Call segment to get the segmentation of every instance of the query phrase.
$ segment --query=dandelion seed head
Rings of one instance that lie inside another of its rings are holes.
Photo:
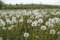
[[[57,32],[55,30],[51,29],[50,32],[50,34],[54,34],[53,35]]]
[[[41,30],[46,30],[46,26],[41,26]]]
[[[29,33],[25,32],[24,35],[24,37],[29,37]]]

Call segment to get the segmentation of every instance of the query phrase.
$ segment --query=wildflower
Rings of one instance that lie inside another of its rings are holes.
[[[49,18],[49,22],[52,23],[53,23],[51,18]]]
[[[5,22],[1,22],[3,23],[0,25],[5,26]]]
[[[44,26],[41,26],[41,30],[46,30],[46,26],[42,25]]]
[[[10,19],[6,18],[6,23],[11,24],[11,23]]]
[[[55,30],[51,29],[50,32],[50,34],[54,34],[53,35],[57,32]]]
[[[51,15],[45,15],[45,17],[49,17]]]
[[[53,18],[54,23],[59,23],[60,22],[60,18],[55,18],[57,17]]]
[[[8,30],[11,30],[12,28],[13,27],[8,27]]]
[[[0,40],[3,40],[2,36],[1,38],[0,36]]]
[[[23,12],[24,17],[25,16],[27,16],[31,14],[29,13],[25,10]]]
[[[31,26],[32,25],[34,27],[36,27],[38,23],[39,22],[36,21],[32,22]]]
[[[33,21],[31,19],[27,19],[27,23],[31,23]]]
[[[12,17],[12,19],[16,19],[16,17]]]
[[[60,15],[60,12],[58,11],[57,10],[56,15]]]
[[[34,19],[34,15],[32,15],[31,14],[30,19]]]
[[[45,24],[47,26],[51,28],[55,27],[52,25],[54,24],[47,21]]]
[[[1,18],[0,21],[0,26],[2,22],[3,22]]]
[[[15,19],[13,19],[11,20],[12,24],[16,23],[18,21]]]
[[[16,17],[12,17],[12,22],[16,22]]]
[[[1,19],[0,20],[0,26],[5,26],[5,22]]]
[[[58,31],[57,34],[58,36],[60,33],[60,31]]]
[[[29,37],[29,33],[25,32],[24,35],[24,37]]]
[[[23,22],[23,18],[22,18],[18,20],[20,21],[18,22]]]
[[[38,23],[43,23],[43,19],[38,19]]]
[[[12,29],[14,26],[15,25],[11,25]]]
[[[51,12],[52,15],[56,15],[55,12],[57,10],[55,10]]]
[[[19,16],[21,15],[16,15],[17,18],[21,17]]]
[[[40,17],[40,15],[36,15],[35,18],[35,19],[39,19]]]
[[[2,27],[2,30],[6,30],[6,27]]]

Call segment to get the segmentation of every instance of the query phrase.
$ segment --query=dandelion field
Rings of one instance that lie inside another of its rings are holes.
[[[60,9],[35,9],[37,10],[34,9],[32,10],[0,10],[0,40],[60,40]]]

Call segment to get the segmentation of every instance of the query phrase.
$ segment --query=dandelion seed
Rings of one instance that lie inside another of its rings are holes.
[[[27,19],[27,23],[31,23],[33,21],[31,19]]]
[[[2,26],[5,26],[5,22],[2,22]]]
[[[12,29],[14,26],[15,25],[11,25]]]
[[[40,15],[36,15],[35,18],[35,19],[39,19],[40,17]]]
[[[57,34],[58,36],[60,33],[60,31],[58,31]]]
[[[34,19],[34,15],[32,15],[31,14],[30,19]]]
[[[57,10],[56,15],[60,15],[60,12],[58,11]]]
[[[6,18],[6,23],[11,24],[11,23],[10,19]]]
[[[8,27],[8,30],[11,30],[12,28],[13,27]]]
[[[31,26],[36,27],[38,23],[39,22],[36,21],[32,22]]]
[[[1,26],[5,26],[5,22],[1,19],[0,20],[0,24]]]
[[[25,32],[24,35],[24,37],[29,37],[29,33]]]
[[[16,19],[12,19],[11,23],[12,21],[12,25],[13,24],[17,22],[17,20]]]
[[[55,18],[57,17],[53,18],[54,23],[59,23],[60,22],[60,18]]]
[[[41,30],[46,30],[46,26],[41,26]]]
[[[43,19],[38,19],[38,23],[43,23]]]
[[[57,32],[56,31],[52,29],[51,31],[50,29],[50,34],[54,34],[53,35]]]
[[[23,21],[22,17],[20,20],[19,18],[19,22],[23,22]]]
[[[6,30],[6,27],[2,27],[2,30]]]
[[[0,36],[0,40],[3,40],[2,36],[1,38]]]
[[[16,19],[15,15],[13,18],[12,16],[12,19]]]
[[[48,22],[46,22],[45,25],[51,28],[53,28],[54,27],[52,23]]]

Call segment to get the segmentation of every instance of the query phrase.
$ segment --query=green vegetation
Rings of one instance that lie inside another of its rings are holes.
[[[5,2],[0,1],[0,9],[13,9],[11,10],[0,10],[0,40],[60,40],[60,8],[59,10],[60,6],[53,5],[52,7],[52,5],[48,5],[36,4],[14,4],[16,5],[8,4],[10,5],[3,3]],[[53,9],[53,8],[57,8],[58,9]],[[46,9],[45,9],[43,8],[48,8]],[[22,10],[20,9],[24,9],[24,10]],[[25,10],[25,9],[29,9],[27,10]],[[13,10],[16,9],[18,10]],[[49,8],[51,9],[47,9]],[[39,10],[36,10],[37,9]]]
[[[60,8],[60,6],[53,5],[49,5],[37,4],[16,4],[14,5],[10,4],[6,4],[1,1],[0,2],[0,9],[35,9],[46,8]]]
[[[22,10],[18,9],[20,10],[0,10],[1,14],[0,15],[0,40],[1,40],[1,38],[4,40],[60,40],[60,10],[56,9],[50,10],[52,9],[45,9],[41,10],[43,9],[35,10],[36,9],[32,10]],[[52,13],[53,11],[53,15]],[[57,12],[57,10],[58,10],[58,11]],[[55,12],[54,13],[54,11],[55,11]]]
[[[0,10],[2,8],[4,3],[1,1],[0,2]]]

